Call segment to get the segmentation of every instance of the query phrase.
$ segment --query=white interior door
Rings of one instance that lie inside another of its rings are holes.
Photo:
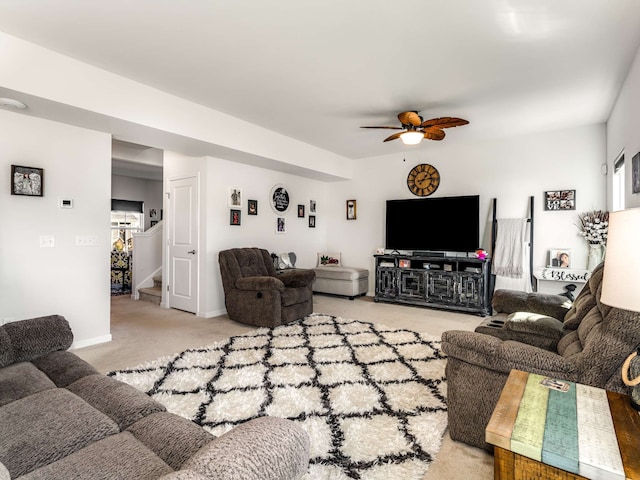
[[[169,307],[195,313],[197,312],[198,272],[198,177],[188,177],[170,181],[169,212],[170,219],[169,230],[169,263],[170,269],[168,277],[169,282]]]

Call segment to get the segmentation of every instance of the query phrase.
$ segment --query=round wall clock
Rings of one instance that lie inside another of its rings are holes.
[[[281,215],[287,212],[290,206],[290,196],[287,187],[281,184],[277,184],[272,187],[269,199],[271,206],[275,213]]]
[[[430,195],[436,191],[440,182],[440,176],[438,170],[433,166],[429,164],[419,164],[410,171],[407,178],[407,185],[410,191],[415,195],[423,197]]]

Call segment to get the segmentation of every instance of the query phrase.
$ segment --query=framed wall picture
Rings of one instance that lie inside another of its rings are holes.
[[[258,201],[256,200],[248,200],[248,209],[247,214],[250,215],[257,215],[258,213]]]
[[[316,200],[310,200],[309,203],[309,213],[311,214],[315,214],[316,212],[317,203]]]
[[[298,218],[304,218],[305,216],[305,205],[303,204],[299,204],[297,207],[297,214]]]
[[[346,203],[346,219],[349,220],[356,220],[356,201],[357,200],[353,199],[351,200],[347,200]]]
[[[309,215],[308,224],[309,228],[315,228],[316,224],[316,216],[314,215]]]
[[[11,195],[36,196],[43,197],[44,181],[44,170],[41,168],[12,165],[11,168]]]
[[[576,190],[557,190],[555,191],[546,191],[544,196],[545,200],[545,210],[557,211],[558,210],[576,210]]]
[[[286,233],[286,221],[285,217],[277,217],[276,220],[276,233],[278,234],[282,234]]]
[[[237,209],[241,208],[242,202],[242,193],[240,187],[228,187],[228,207]]]
[[[548,267],[563,268],[570,268],[571,264],[571,253],[570,249],[559,248],[549,249],[549,260]]]
[[[237,209],[231,209],[230,212],[230,225],[239,226],[241,225],[241,210]]]
[[[281,184],[277,184],[272,187],[269,199],[271,207],[276,214],[281,215],[285,214],[289,209],[291,202],[290,194],[287,187]]]
[[[632,193],[637,194],[635,193],[640,193],[640,152],[632,157]]]

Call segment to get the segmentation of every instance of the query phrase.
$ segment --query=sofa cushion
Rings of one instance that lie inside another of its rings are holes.
[[[57,351],[42,356],[33,361],[34,365],[47,374],[50,379],[59,387],[63,388],[83,377],[89,375],[94,375],[99,373],[95,368],[74,354],[68,351]]]
[[[68,386],[68,390],[74,393],[101,412],[107,415],[116,422],[121,430],[128,428],[131,424],[152,413],[166,411],[165,407],[147,395],[132,386],[103,375],[99,374],[84,377]]]
[[[297,288],[286,288],[282,293],[282,306],[285,307],[302,303],[306,302],[310,300],[309,287],[299,287]]]
[[[73,342],[73,335],[69,325],[65,318],[56,314],[48,316],[7,323],[0,328],[5,333],[0,335],[0,351],[4,352],[0,357],[0,367],[16,362],[30,361],[46,353],[59,350],[67,350]]]
[[[303,287],[307,287],[315,279],[316,275],[313,270],[299,270],[286,271],[278,275],[278,279],[282,281],[286,288],[292,287],[294,288]]]
[[[40,468],[19,479],[22,480],[44,480],[59,479],[88,480],[150,480],[171,473],[172,469],[130,433],[124,432],[106,438],[90,445],[58,461]]]
[[[39,392],[44,390],[56,388],[56,385],[41,371],[32,364],[27,362],[19,362],[0,369],[0,406],[2,406],[22,398]]]
[[[530,333],[559,339],[562,329],[562,322],[553,317],[527,312],[515,312],[507,316],[504,329],[519,332]]]
[[[174,470],[179,470],[184,462],[216,437],[191,421],[168,412],[159,412],[144,417],[130,426],[127,431],[134,435],[137,439],[149,448]]]
[[[559,354],[564,357],[569,357],[581,352],[583,348],[579,338],[578,332],[575,330],[564,335],[558,343],[557,349]]]
[[[92,443],[119,432],[115,422],[89,405],[77,396],[65,389],[49,389],[15,401],[0,408],[0,461],[7,467],[13,479],[38,468],[56,461]],[[74,478],[55,475],[48,478]]]

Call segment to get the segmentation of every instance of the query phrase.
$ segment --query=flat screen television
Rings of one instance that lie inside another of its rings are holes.
[[[415,199],[389,200],[386,203],[386,233],[385,248],[392,250],[401,250],[447,252],[471,252],[479,248],[479,195],[463,196]]]

